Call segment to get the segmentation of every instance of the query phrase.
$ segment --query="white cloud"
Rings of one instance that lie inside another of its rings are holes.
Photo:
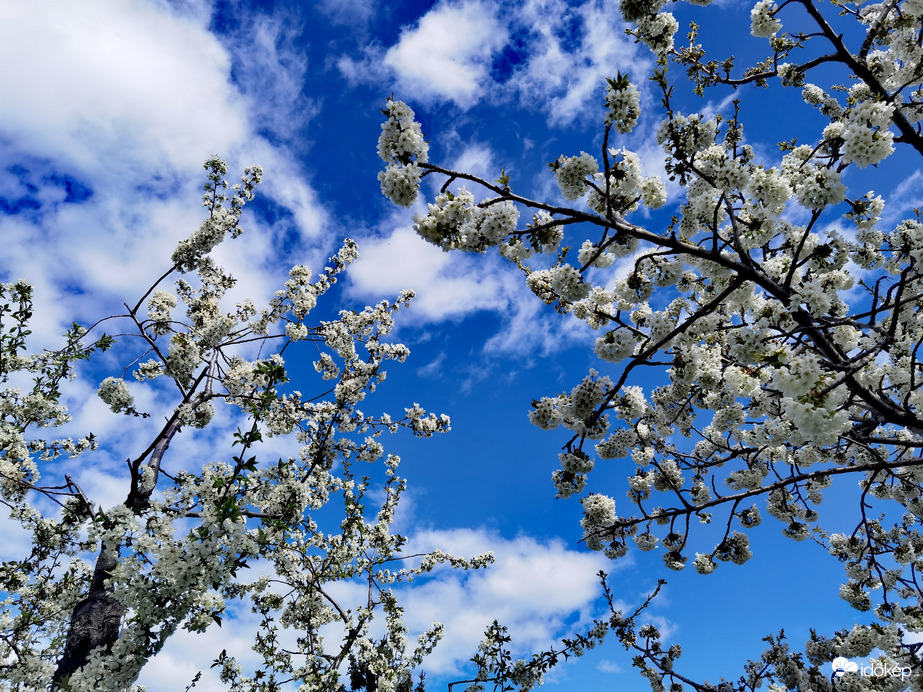
[[[544,355],[552,354],[580,341],[590,342],[597,335],[585,323],[570,316],[562,316],[549,314],[548,308],[522,284],[516,287],[516,293],[512,296],[508,317],[503,328],[485,342],[483,352],[488,354],[499,352],[510,354],[538,353]]]
[[[390,69],[384,64],[383,59],[386,51],[380,44],[374,43],[362,47],[360,57],[356,58],[349,55],[342,55],[335,59],[334,63],[342,76],[351,87],[360,84],[372,84],[380,86],[391,83],[392,77]]]
[[[423,93],[450,100],[463,107],[471,106],[480,99],[489,75],[489,70],[494,53],[504,45],[507,39],[507,28],[499,21],[492,5],[470,0],[461,4],[441,3],[424,15],[414,27],[403,31],[397,44],[390,48],[384,58],[384,63],[395,71],[404,90]]]
[[[273,15],[242,13],[239,28],[232,34],[223,38],[224,45],[232,49],[234,54],[234,85],[243,97],[250,121],[264,131],[271,132],[274,137],[286,143],[287,147],[304,148],[304,126],[319,113],[319,100],[305,96],[304,87],[309,78],[307,52],[303,46],[297,43],[303,26],[295,8],[283,7]]]
[[[22,560],[24,556],[30,555],[33,545],[33,537],[19,522],[9,518],[6,513],[0,513],[0,533],[4,537],[0,546],[0,560],[5,561]]]
[[[545,111],[551,125],[563,125],[579,117],[598,116],[600,98],[606,77],[614,77],[617,70],[631,75],[643,90],[652,64],[649,54],[626,36],[618,13],[600,0],[589,0],[576,7],[562,0],[530,0],[503,8],[473,0],[459,3],[443,0],[412,26],[403,30],[397,43],[386,50],[375,44],[364,47],[360,56],[343,55],[335,60],[339,71],[351,84],[362,83],[378,85],[390,82],[406,99],[421,101],[430,98],[448,100],[465,109],[484,99],[496,102],[517,95],[524,106]],[[490,72],[495,60],[509,44],[523,61],[513,66],[509,82],[497,83]],[[575,28],[575,35],[567,35],[568,28]]]
[[[491,270],[491,263],[485,262],[483,257],[470,258],[447,253],[421,239],[411,228],[399,227],[386,237],[359,240],[360,259],[351,266],[348,274],[350,294],[365,300],[377,300],[395,295],[402,290],[411,289],[417,293],[408,313],[408,318],[429,322],[456,319],[481,310],[503,310],[508,304],[507,294],[513,280],[509,275]]]
[[[0,130],[34,153],[59,159],[63,155],[83,169],[98,171],[117,162],[140,158],[152,161],[164,160],[179,168],[193,168],[201,164],[201,151],[226,151],[244,136],[246,129],[243,106],[226,78],[216,79],[229,73],[230,57],[218,40],[192,19],[171,14],[155,3],[136,0],[129,2],[100,1],[81,5],[42,0],[26,3],[6,3],[0,13],[0,54],[6,63],[22,67],[0,73],[0,89],[11,97],[0,101]]]
[[[500,170],[495,168],[493,151],[486,145],[476,142],[467,144],[458,156],[448,167],[452,170],[465,172],[489,181],[499,175]]]
[[[418,376],[426,378],[431,378],[439,375],[441,372],[446,360],[446,353],[443,351],[434,359],[429,363],[417,369]]]
[[[0,218],[0,233],[8,242],[0,274],[3,281],[23,277],[36,285],[36,346],[43,347],[74,319],[86,321],[114,311],[168,268],[171,249],[201,223],[201,161],[214,152],[228,159],[231,183],[245,166],[260,162],[267,174],[259,191],[290,211],[292,224],[265,228],[245,219],[247,234],[216,253],[256,300],[267,298],[285,276],[277,271],[270,280],[264,270],[285,263],[292,254],[320,265],[330,247],[314,248],[327,217],[289,148],[271,144],[254,130],[258,126],[280,135],[286,127],[295,129],[315,112],[299,96],[307,68],[292,43],[293,30],[277,17],[253,18],[226,47],[208,30],[209,10],[199,1],[170,6],[152,0],[102,1],[82,6],[39,0],[0,7],[0,57],[23,68],[0,73],[0,89],[14,97],[0,101],[0,146],[4,160],[28,170],[31,197],[43,203],[39,211]],[[62,174],[80,181],[93,195],[75,204],[63,204]],[[0,189],[17,196],[28,191],[22,180],[6,171],[0,178]],[[237,82],[232,84],[231,68],[238,61]],[[265,117],[267,110],[278,113],[276,121]]]
[[[260,618],[239,602],[231,602],[222,627],[212,626],[203,633],[192,633],[182,629],[177,630],[167,641],[163,649],[145,665],[137,683],[147,686],[147,692],[175,692],[186,689],[198,672],[203,674],[194,689],[198,692],[224,692],[228,686],[219,680],[220,668],[209,668],[223,650],[230,656],[234,656],[246,672],[260,666],[261,657],[252,650],[255,634],[259,628]]]
[[[603,660],[597,665],[597,669],[605,673],[619,673],[624,671],[618,664],[608,660]]]
[[[349,26],[353,28],[364,28],[375,14],[378,9],[378,0],[341,0],[319,0],[318,7],[332,22]]]
[[[915,208],[923,207],[923,193],[921,193],[921,182],[923,182],[923,172],[917,170],[903,179],[886,199],[886,205],[882,217],[887,224],[896,224]]]
[[[528,290],[520,272],[491,251],[487,256],[467,256],[455,251],[447,253],[421,239],[410,227],[398,226],[386,236],[359,239],[360,258],[348,270],[348,293],[358,299],[370,302],[391,297],[406,289],[415,290],[416,296],[402,322],[421,324],[461,320],[483,311],[495,313],[502,318],[494,335],[486,335],[482,351],[489,357],[500,353],[520,355],[552,353],[567,345],[593,338],[592,330],[574,317],[549,314],[546,307]],[[464,380],[470,387],[472,375]],[[425,366],[435,371],[436,363]]]

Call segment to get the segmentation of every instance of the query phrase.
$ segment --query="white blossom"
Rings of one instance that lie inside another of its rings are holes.
[[[389,163],[384,171],[379,172],[378,176],[382,193],[389,199],[400,206],[408,207],[412,205],[416,199],[421,181],[422,171],[414,161],[406,164]]]
[[[756,37],[763,38],[767,38],[773,36],[781,30],[783,24],[773,15],[778,8],[775,4],[774,0],[760,0],[751,11],[751,34]]]
[[[99,396],[110,408],[113,412],[118,413],[125,411],[133,407],[133,398],[122,378],[107,377],[101,384],[98,391]]]
[[[581,152],[580,156],[568,157],[563,157],[555,172],[557,182],[565,199],[574,200],[581,198],[586,193],[586,179],[599,171],[599,165],[596,159],[585,152]]]
[[[641,112],[640,105],[640,93],[634,84],[629,83],[622,85],[614,84],[612,79],[607,83],[605,100],[608,111],[605,122],[613,124],[617,131],[624,134],[630,132],[636,125]]]

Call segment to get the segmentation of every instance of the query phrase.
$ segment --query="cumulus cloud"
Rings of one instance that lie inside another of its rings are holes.
[[[445,1],[438,3],[416,23],[403,29],[396,44],[386,48],[376,44],[367,45],[355,55],[343,55],[335,60],[339,71],[351,84],[388,84],[409,99],[450,101],[464,109],[482,101],[497,102],[517,97],[524,106],[545,112],[551,124],[557,126],[591,115],[599,106],[606,77],[614,77],[617,70],[630,75],[644,88],[652,63],[648,54],[625,35],[620,16],[601,0],[588,0],[578,5],[560,0],[533,0],[502,7],[471,0],[460,2]]]
[[[172,14],[155,3],[106,1],[77,5],[38,0],[34,2],[6,4],[0,24],[0,53],[7,63],[26,67],[0,73],[0,90],[12,96],[0,102],[0,130],[35,154],[57,158],[65,157],[85,170],[98,171],[120,160],[140,159],[166,162],[185,169],[201,164],[200,150],[227,150],[244,136],[246,129],[243,106],[227,79],[231,58],[215,37],[192,19]]]
[[[491,5],[471,0],[460,4],[440,3],[421,18],[416,25],[402,32],[399,41],[384,55],[384,63],[395,71],[399,81],[407,91],[418,91],[452,101],[463,107],[473,105],[480,97],[485,86],[494,53],[504,45],[507,39],[507,31]]]

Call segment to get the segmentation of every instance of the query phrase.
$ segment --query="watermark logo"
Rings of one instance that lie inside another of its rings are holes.
[[[831,664],[834,676],[839,678],[849,673],[857,673],[864,677],[899,677],[903,682],[911,677],[911,671],[910,667],[893,665],[881,662],[873,662],[867,665],[860,665],[843,657],[837,657]]]
[[[843,657],[838,657],[831,663],[835,677],[841,677],[847,673],[853,673],[858,672],[859,668],[858,664]]]

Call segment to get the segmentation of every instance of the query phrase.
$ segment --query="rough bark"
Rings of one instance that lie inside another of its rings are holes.
[[[71,616],[65,649],[52,680],[52,690],[61,689],[61,685],[69,676],[88,662],[90,653],[99,646],[109,652],[119,635],[121,619],[125,611],[124,607],[105,586],[105,582],[117,564],[116,553],[103,547],[98,557],[88,595],[76,605]]]

